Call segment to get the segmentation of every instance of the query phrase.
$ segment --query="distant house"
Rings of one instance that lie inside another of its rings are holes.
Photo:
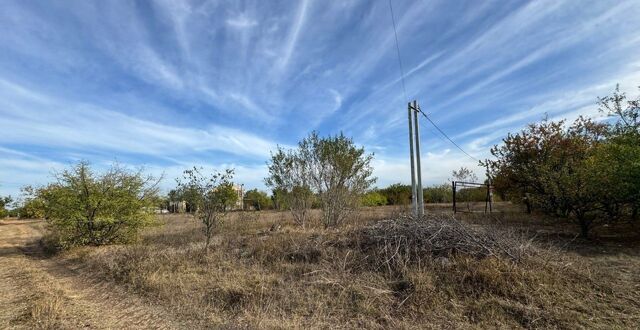
[[[237,194],[237,201],[236,201],[234,210],[243,210],[244,208],[244,186],[243,184],[237,185],[233,184],[235,185],[233,187]]]
[[[183,213],[187,211],[187,202],[185,201],[169,201],[168,205],[168,209],[170,213]]]
[[[169,201],[168,206],[168,211],[172,213],[183,213],[192,211],[191,206],[189,203],[183,200],[184,201]],[[233,188],[237,195],[237,199],[235,204],[231,210],[244,210],[244,187],[242,184],[238,185],[233,184]]]

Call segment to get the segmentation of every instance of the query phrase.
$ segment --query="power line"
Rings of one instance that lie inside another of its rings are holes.
[[[402,87],[404,96],[406,101],[409,101],[406,90],[404,72],[401,58],[401,54],[399,46],[398,37],[395,19],[391,0],[388,1],[389,5],[390,11],[394,33],[398,60],[401,78]],[[446,139],[467,156],[476,161],[480,161],[472,156],[456,143],[441,129],[418,107],[417,110],[443,135]],[[441,139],[443,139],[440,136],[436,135]]]
[[[461,147],[448,136],[443,130],[439,128],[437,124],[430,119],[421,109],[418,105],[417,111],[418,110],[438,131],[446,138],[446,139],[459,149],[459,150],[472,159],[476,161],[480,161],[478,159],[472,156],[468,153]]]
[[[396,26],[393,9],[391,0],[388,0],[389,4],[390,12],[392,20],[394,32],[396,47],[398,58],[399,67],[401,76],[401,82],[403,90],[404,97],[407,102],[409,100],[407,96],[405,84],[404,73],[401,57]]]
[[[429,126],[424,125],[424,129],[428,132],[432,134],[432,136],[436,137],[441,141],[445,143],[449,143],[448,142],[444,137],[431,127]],[[429,136],[431,136],[430,134]]]

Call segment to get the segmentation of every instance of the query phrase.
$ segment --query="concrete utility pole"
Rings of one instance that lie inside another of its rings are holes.
[[[419,128],[418,113],[418,107],[417,102],[415,99],[413,102],[414,115],[415,121],[414,120],[415,128],[416,150],[416,158],[417,178],[417,182],[418,216],[424,216],[424,203],[422,183],[421,170],[421,163],[420,140]]]
[[[410,150],[411,173],[412,195],[412,209],[414,216],[424,216],[424,204],[422,184],[421,171],[420,148],[419,126],[417,101],[415,101],[408,103],[409,138]],[[416,149],[414,153],[414,141]]]
[[[412,109],[412,105],[409,101],[408,106],[408,112],[409,134],[410,157],[411,177],[411,194],[413,216],[417,216],[418,212],[417,200],[416,191],[416,177],[415,173],[414,152],[414,145],[413,122]]]

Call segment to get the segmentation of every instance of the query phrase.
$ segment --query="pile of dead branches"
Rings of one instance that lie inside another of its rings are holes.
[[[518,261],[531,252],[530,242],[522,239],[510,232],[493,228],[475,226],[459,221],[452,216],[442,215],[429,215],[419,219],[403,216],[394,219],[384,220],[372,225],[357,230],[350,234],[350,245],[369,257],[376,264],[396,267],[422,263],[436,259],[448,261],[452,257],[459,256],[477,258],[497,257]]]

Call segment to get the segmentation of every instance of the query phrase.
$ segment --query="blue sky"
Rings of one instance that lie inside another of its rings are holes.
[[[3,1],[0,11],[0,195],[17,194],[22,185],[47,183],[51,172],[83,159],[103,168],[115,160],[133,166],[145,165],[150,172],[167,174],[163,186],[170,188],[183,169],[196,165],[212,168],[236,167],[236,181],[262,189],[269,152],[278,145],[293,145],[313,129],[325,135],[343,132],[375,154],[374,166],[381,185],[409,181],[406,112],[406,99],[402,92],[388,0],[292,1]],[[408,98],[415,99],[449,135],[476,158],[487,158],[489,148],[507,134],[547,114],[552,118],[574,118],[580,114],[597,115],[596,97],[609,94],[618,82],[623,90],[635,96],[640,80],[640,1],[435,1],[393,1]],[[443,182],[456,167],[467,166],[482,174],[475,162],[457,150],[422,121],[423,177],[426,184]]]

